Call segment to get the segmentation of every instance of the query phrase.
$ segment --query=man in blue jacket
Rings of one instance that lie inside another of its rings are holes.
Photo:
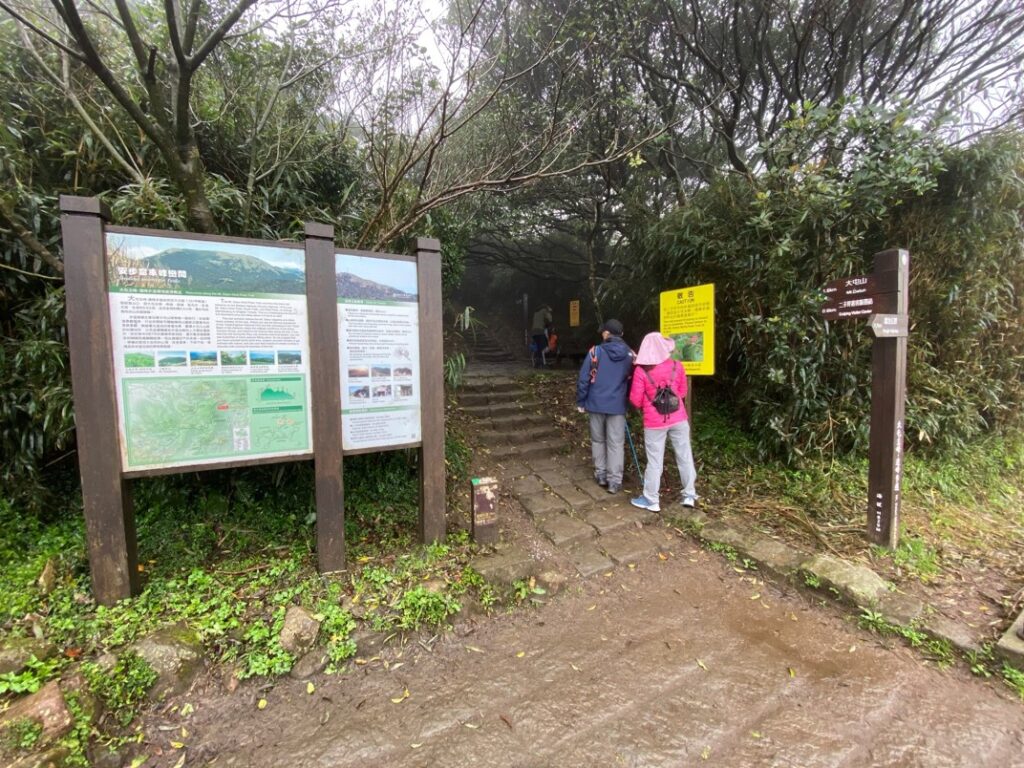
[[[588,413],[595,477],[599,485],[606,487],[610,494],[620,492],[623,478],[627,401],[630,380],[633,370],[633,352],[623,340],[623,326],[618,320],[610,319],[601,326],[602,344],[592,347],[584,361],[578,377],[576,402],[579,411]]]

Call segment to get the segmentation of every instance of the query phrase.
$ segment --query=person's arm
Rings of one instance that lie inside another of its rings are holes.
[[[590,370],[592,365],[589,352],[585,357],[578,376],[576,391],[576,403],[578,408],[583,409],[589,392],[590,384]]]
[[[632,382],[630,387],[629,398],[631,404],[638,409],[642,408],[643,403],[646,392],[646,377],[641,369],[640,371],[638,366],[634,368]]]
[[[676,392],[682,401],[686,396],[688,389],[688,382],[685,367],[681,361],[679,363],[679,369],[676,375],[678,380],[676,383]]]

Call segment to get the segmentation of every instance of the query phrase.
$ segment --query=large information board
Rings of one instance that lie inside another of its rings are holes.
[[[414,259],[384,258],[339,252],[335,258],[338,311],[338,330],[342,415],[342,444],[345,451],[404,446],[421,440],[421,392],[419,308],[417,265]]]
[[[312,451],[308,369],[309,353],[305,292],[304,253],[302,249],[110,232],[106,234],[108,288],[122,464],[126,471],[208,464],[230,459],[304,455]]]
[[[660,331],[662,335],[675,339],[676,345],[672,357],[683,362],[688,375],[713,375],[715,358],[714,325],[714,283],[664,291],[660,295]]]
[[[60,196],[68,335],[82,501],[94,596],[105,606],[140,592],[141,586],[131,480],[155,475],[313,460],[318,568],[325,574],[345,569],[344,454],[399,447],[420,452],[419,537],[425,542],[444,540],[446,525],[443,352],[440,242],[417,237],[415,255],[337,252],[332,225],[306,221],[304,243],[280,242],[109,226],[110,211],[98,198]]]

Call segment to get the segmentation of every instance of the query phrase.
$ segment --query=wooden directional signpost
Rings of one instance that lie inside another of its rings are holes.
[[[906,250],[894,249],[875,254],[873,274],[835,280],[823,287],[826,298],[821,314],[828,320],[835,320],[867,317],[874,336],[872,355],[872,396],[869,455],[868,500],[868,536],[874,542],[894,549],[898,542],[899,514],[903,459],[904,413],[906,391],[906,368],[909,325],[908,312],[909,254]]]

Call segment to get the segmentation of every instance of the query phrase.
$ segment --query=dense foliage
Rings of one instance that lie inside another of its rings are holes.
[[[165,229],[188,229],[188,201],[168,175],[161,157],[88,74],[72,69],[65,86],[49,77],[61,63],[51,51],[20,46],[14,23],[0,21],[0,82],[4,82],[5,98],[0,105],[0,381],[0,481],[8,496],[40,512],[54,503],[55,481],[45,475],[74,467],[74,428],[64,309],[58,202],[59,194],[100,195],[111,208],[114,224]],[[252,114],[271,114],[255,84],[262,69],[279,65],[288,55],[287,42],[264,35],[256,42],[234,47],[209,65],[214,78],[202,81],[195,108],[202,118],[197,139],[203,150],[205,198],[222,234],[270,239],[300,239],[305,220],[334,224],[337,242],[350,245],[360,237],[374,200],[364,154],[343,127],[322,116],[310,123],[309,110],[325,109],[314,100],[320,92],[310,84],[282,92],[274,103],[273,136],[253,133]],[[461,273],[464,222],[454,211],[439,211],[421,221],[415,235],[441,238],[445,286],[454,285]],[[408,237],[387,244],[390,250],[408,250],[412,244]],[[228,82],[250,89],[229,90]],[[281,141],[292,142],[286,153],[280,147]]]
[[[655,324],[657,292],[667,286],[716,283],[720,380],[729,384],[739,415],[755,435],[762,453],[789,457],[847,451],[866,445],[871,386],[870,333],[863,321],[825,322],[820,315],[821,285],[834,278],[871,272],[873,253],[897,246],[911,252],[911,335],[909,361],[907,432],[911,445],[955,446],[1020,413],[1024,365],[1020,290],[1024,281],[1022,139],[1016,134],[998,135],[962,150],[940,145],[896,116],[839,109],[807,109],[789,121],[768,149],[789,162],[757,176],[727,176],[706,187],[650,229],[646,239],[635,247],[634,279],[618,300],[631,296],[646,309],[644,323]]]

